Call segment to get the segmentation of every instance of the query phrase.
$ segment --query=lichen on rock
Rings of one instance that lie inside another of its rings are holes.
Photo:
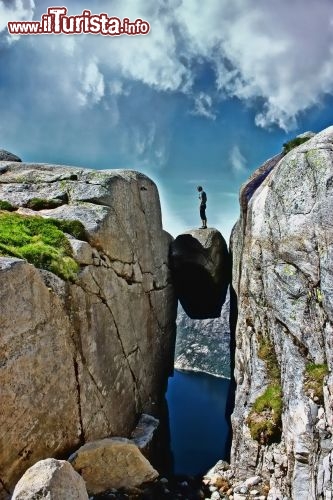
[[[0,499],[6,499],[18,479],[27,468],[41,458],[64,456],[86,442],[110,436],[129,436],[142,413],[156,414],[166,388],[168,375],[172,372],[175,336],[176,303],[168,262],[170,235],[163,231],[158,192],[153,182],[144,175],[134,171],[112,170],[98,171],[53,165],[2,162],[0,173],[0,199],[13,205],[18,211],[6,216],[37,218],[47,224],[52,220],[58,221],[68,244],[68,250],[79,266],[74,281],[65,280],[49,270],[39,269],[21,258],[0,256],[0,332],[0,350],[2,354],[0,369],[2,400],[0,411]],[[54,208],[39,207],[38,211],[27,208],[33,199],[61,200],[61,205]],[[85,234],[69,231],[68,221],[78,221]]]
[[[332,464],[329,458],[332,452],[333,414],[333,290],[332,283],[333,235],[332,224],[333,202],[332,192],[333,182],[333,128],[332,126],[291,150],[285,157],[275,157],[258,170],[241,190],[241,216],[232,233],[231,248],[233,259],[233,295],[231,308],[237,307],[238,315],[235,336],[235,376],[237,387],[234,413],[232,417],[233,429],[232,464],[236,475],[242,479],[252,473],[261,475],[271,485],[271,498],[329,498],[332,486]],[[273,397],[281,409],[282,433],[271,440],[260,439],[253,427],[255,414],[272,421]]]

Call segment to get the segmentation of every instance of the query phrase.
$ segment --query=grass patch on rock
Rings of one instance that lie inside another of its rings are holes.
[[[280,441],[282,428],[281,416],[282,414],[282,390],[280,382],[280,371],[273,343],[269,338],[258,332],[258,357],[266,363],[267,374],[270,382],[264,393],[256,399],[247,420],[252,439],[256,440],[261,444],[268,444]]]
[[[248,423],[252,439],[256,440],[262,444],[268,444],[280,440],[281,434],[281,424],[282,402],[282,392],[280,384],[273,384],[273,383],[268,386],[263,394],[257,398],[253,406],[250,414],[248,418]]]
[[[66,280],[74,278],[79,269],[78,263],[73,259],[71,246],[65,234],[66,232],[77,238],[84,233],[84,226],[78,221],[60,220],[35,216],[28,216],[0,211],[0,256],[11,256],[24,259],[39,268],[48,270]]]
[[[304,386],[306,394],[310,397],[317,400],[317,403],[322,405],[324,403],[323,388],[323,382],[325,377],[328,373],[328,368],[327,364],[323,364],[307,363],[305,370],[305,381]]]
[[[27,207],[31,209],[36,211],[46,209],[53,209],[58,207],[62,205],[62,201],[59,199],[54,198],[54,199],[33,198],[27,203]]]
[[[10,211],[15,211],[15,207],[9,202],[5,200],[0,200],[0,210]]]
[[[280,370],[277,359],[273,343],[272,343],[268,337],[264,337],[262,334],[258,334],[258,340],[259,344],[258,349],[258,354],[259,358],[265,362],[267,370],[269,377],[272,382],[278,382],[280,379]]]
[[[306,142],[311,138],[309,137],[297,137],[283,144],[283,154],[285,155],[291,151],[291,150],[300,145]]]

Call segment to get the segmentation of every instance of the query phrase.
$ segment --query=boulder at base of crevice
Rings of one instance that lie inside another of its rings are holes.
[[[76,472],[70,464],[66,461],[50,458],[38,462],[26,471],[16,486],[11,500],[47,500],[89,500],[84,481],[80,475]]]
[[[230,278],[230,260],[226,242],[220,232],[213,228],[199,230],[191,230],[178,236],[171,245],[171,260],[173,276],[177,295],[187,315],[193,319],[215,318],[220,316],[222,306],[224,302]]]
[[[124,488],[129,489],[137,487],[146,482],[152,481],[158,477],[158,472],[155,470],[133,442],[124,438],[109,438],[89,443],[83,446],[76,452],[69,459],[73,466],[83,477],[89,494],[97,494],[113,488],[116,489]]]

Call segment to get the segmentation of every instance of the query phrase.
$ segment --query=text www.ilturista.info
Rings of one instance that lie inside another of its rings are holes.
[[[110,17],[105,13],[101,13],[93,16],[90,10],[83,10],[82,15],[72,16],[67,16],[67,7],[49,7],[47,13],[41,16],[41,21],[13,21],[7,23],[8,31],[11,35],[31,35],[54,34],[64,34],[68,35],[77,34],[91,34],[109,36],[132,35],[147,35],[150,30],[150,26],[148,22],[141,19],[137,19],[131,23],[127,17],[121,20],[117,17]]]

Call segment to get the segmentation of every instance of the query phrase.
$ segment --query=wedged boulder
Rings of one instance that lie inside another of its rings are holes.
[[[22,161],[19,157],[14,154],[3,149],[0,149],[0,161],[7,161],[16,162],[20,162]]]
[[[172,242],[170,251],[172,272],[177,295],[187,315],[193,319],[215,318],[220,316],[222,306],[225,300],[230,278],[231,267],[227,245],[221,233],[214,228],[191,230],[180,235]]]
[[[97,494],[112,488],[118,489],[123,488],[134,488],[139,486],[146,482],[152,481],[158,477],[158,473],[143,455],[135,444],[129,440],[124,438],[109,438],[86,444],[70,457],[69,460],[76,471],[81,474],[85,482],[89,494]]]
[[[74,470],[70,463],[66,461],[49,458],[38,462],[28,469],[17,484],[13,493],[12,500],[68,500],[88,500],[88,495],[86,489],[85,483],[81,476]]]

